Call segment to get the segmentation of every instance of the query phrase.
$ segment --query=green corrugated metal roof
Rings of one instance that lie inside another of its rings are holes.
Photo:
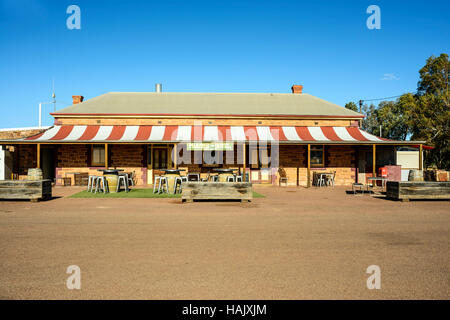
[[[363,116],[358,113],[308,94],[250,93],[187,93],[165,92],[160,93],[152,92],[111,92],[85,101],[79,104],[73,105],[56,112],[66,114],[165,114],[224,115],[272,115],[305,116],[331,116],[348,117]]]

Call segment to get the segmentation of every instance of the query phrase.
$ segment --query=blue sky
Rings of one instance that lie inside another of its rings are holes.
[[[292,84],[303,84],[305,92],[343,106],[348,101],[392,96],[416,90],[419,71],[429,56],[449,52],[450,32],[450,1],[374,1],[343,0],[339,1],[247,1],[243,0],[214,1],[116,1],[74,0],[68,1],[0,0],[0,107],[1,111],[0,128],[34,126],[38,124],[38,102],[51,100],[52,77],[54,80],[59,109],[71,104],[71,95],[83,95],[88,99],[110,91],[154,91],[154,83],[163,83],[163,91],[192,92],[271,92],[288,93]],[[67,6],[77,4],[81,10],[81,30],[70,30],[66,28]],[[366,27],[367,7],[374,4],[381,8],[381,30],[370,30]],[[51,106],[45,106],[43,120],[45,125],[52,125]]]

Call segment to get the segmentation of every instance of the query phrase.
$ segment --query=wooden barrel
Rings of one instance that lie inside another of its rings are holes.
[[[414,169],[409,171],[408,181],[424,181],[423,175],[423,171],[422,170],[418,170]]]
[[[42,170],[39,168],[30,168],[29,170],[28,168],[27,180],[42,180],[43,178]]]
[[[167,179],[168,189],[169,193],[173,193],[174,189],[175,179],[176,178],[181,176],[178,174],[167,173],[164,175]]]
[[[228,177],[234,177],[232,173],[219,173],[218,180],[220,182],[227,182]]]
[[[118,175],[116,174],[104,174],[108,183],[109,192],[112,193],[116,193],[116,191],[118,180]]]

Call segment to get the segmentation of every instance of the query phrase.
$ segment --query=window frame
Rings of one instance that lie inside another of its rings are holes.
[[[105,145],[101,144],[92,144],[91,147],[91,166],[94,167],[104,167],[106,162],[105,151],[106,150]],[[98,163],[94,162],[94,148],[97,148],[95,147],[102,148],[103,150],[104,158],[103,163]]]
[[[325,145],[311,145],[310,150],[310,166],[313,167],[325,167]],[[322,152],[322,156],[321,163],[314,163],[314,165],[311,161],[312,159],[312,155],[311,157],[313,151],[319,151],[321,150]]]

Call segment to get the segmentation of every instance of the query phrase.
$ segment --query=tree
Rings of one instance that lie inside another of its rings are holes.
[[[418,97],[417,105],[412,114],[412,140],[422,140],[427,141],[428,144],[435,148],[429,152],[427,158],[425,159],[427,165],[435,165],[439,168],[450,170],[450,149],[449,145],[450,137],[450,113],[448,104],[445,103],[443,95],[426,94]]]
[[[417,93],[414,95],[410,93],[404,94],[395,101],[383,101],[377,106],[364,104],[362,111],[365,115],[361,128],[375,135],[380,136],[380,124],[382,127],[382,137],[398,140],[404,140],[408,139],[424,141],[435,148],[426,154],[425,165],[434,165],[442,169],[450,170],[450,111],[448,86],[450,76],[449,72],[450,68],[449,58],[447,54],[442,54],[438,57],[432,56],[427,59],[425,66],[419,70],[420,79],[418,83]],[[346,108],[354,107],[347,103]]]
[[[437,95],[448,94],[449,75],[450,69],[450,64],[448,55],[443,53],[438,57],[432,56],[427,59],[426,65],[419,70],[420,77],[420,81],[418,83],[418,95],[421,96],[427,94],[432,94]]]
[[[379,133],[379,126],[377,112],[376,106],[372,104],[369,106],[365,103],[362,107],[362,112],[365,116],[363,120],[361,125],[362,129],[376,135],[380,134]]]
[[[345,108],[346,108],[353,111],[357,112],[359,111],[357,106],[354,102],[350,102],[346,104],[345,103]]]
[[[405,94],[395,101],[381,101],[378,107],[376,115],[377,117],[377,123],[382,126],[382,133],[378,132],[381,137],[396,140],[406,140],[411,133],[411,111],[415,108],[416,104],[415,97],[411,94]]]
[[[432,56],[428,58],[425,66],[419,70],[420,78],[418,85],[418,91],[416,97],[416,103],[411,114],[412,136],[412,140],[425,140],[429,144],[435,147],[428,155],[426,159],[426,164],[434,164],[439,168],[446,169],[450,169],[450,149],[449,145],[450,135],[450,111],[448,85],[449,85],[449,71],[450,63],[447,54],[442,54],[438,57]]]

